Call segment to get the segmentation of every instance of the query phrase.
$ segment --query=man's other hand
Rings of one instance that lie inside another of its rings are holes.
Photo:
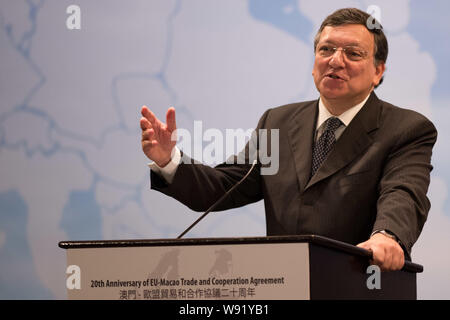
[[[397,241],[381,233],[376,233],[368,240],[356,246],[372,251],[373,257],[371,263],[379,266],[382,271],[393,271],[402,269],[405,261],[404,258],[404,254],[403,250]]]

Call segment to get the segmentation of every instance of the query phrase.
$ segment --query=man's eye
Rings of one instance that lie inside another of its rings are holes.
[[[348,54],[354,57],[362,57],[362,55],[359,51],[351,50],[347,50]]]
[[[327,46],[323,46],[318,50],[326,52],[328,51],[331,51],[331,48]]]

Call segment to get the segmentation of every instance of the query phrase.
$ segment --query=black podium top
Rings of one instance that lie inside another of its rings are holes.
[[[295,235],[291,236],[280,236],[258,237],[224,238],[197,238],[175,239],[143,239],[121,240],[98,240],[76,241],[63,241],[59,242],[58,247],[65,249],[94,248],[129,247],[157,246],[210,245],[239,244],[279,243],[290,243],[305,242],[345,252],[357,256],[367,257],[368,259],[372,258],[372,253],[365,249],[346,243],[321,236],[315,235]],[[423,266],[406,260],[402,270],[408,272],[419,273],[423,272]]]

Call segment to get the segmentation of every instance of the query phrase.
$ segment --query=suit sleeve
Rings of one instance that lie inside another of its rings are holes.
[[[409,255],[413,245],[419,237],[427,217],[430,206],[430,202],[427,196],[428,187],[430,182],[430,173],[432,169],[431,160],[432,150],[437,138],[437,132],[433,124],[421,115],[403,131],[387,159],[379,185],[379,197],[377,203],[377,216],[373,230],[385,229],[394,233],[400,240]]]
[[[234,156],[232,161],[228,161],[213,168],[195,161],[182,153],[182,157],[181,162],[176,171],[173,181],[169,184],[157,174],[151,171],[151,188],[174,198],[187,206],[194,211],[205,211],[215,202],[244,177],[251,167],[252,157],[250,152],[255,149],[250,147],[251,143],[258,145],[257,136],[254,136],[247,144],[245,148],[238,156]],[[216,207],[215,211],[220,211],[238,207],[261,200],[263,196],[261,187],[260,166],[259,162],[252,172],[243,183],[236,188],[224,201]],[[263,127],[269,110],[264,113],[260,120],[256,130]]]

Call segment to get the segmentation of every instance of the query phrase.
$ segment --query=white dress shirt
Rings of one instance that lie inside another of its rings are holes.
[[[369,98],[370,93],[362,102],[352,107],[337,117],[343,124],[335,132],[335,137],[337,141],[345,129],[350,123],[356,115],[361,109]],[[316,132],[315,141],[317,141],[322,134],[324,130],[324,124],[327,119],[331,117],[336,117],[330,113],[323,103],[322,99],[320,97],[319,102],[319,112],[316,125]]]

